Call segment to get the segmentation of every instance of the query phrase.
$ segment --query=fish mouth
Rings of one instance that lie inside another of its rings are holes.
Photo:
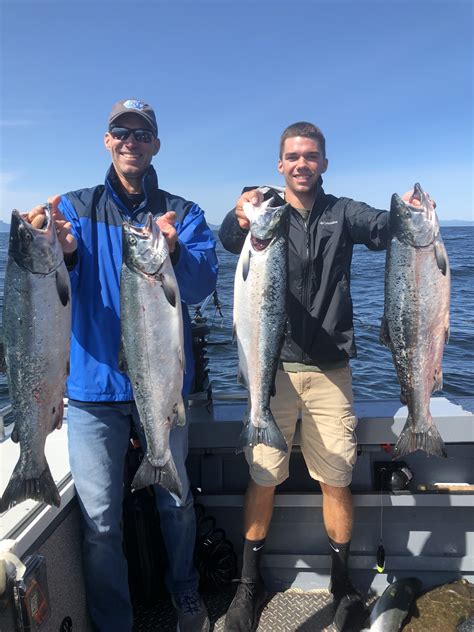
[[[151,238],[153,242],[158,239],[159,229],[151,213],[148,213],[147,218],[143,226],[139,226],[126,221],[123,222],[123,226],[125,231],[133,235],[137,238],[142,240],[146,240]]]
[[[42,227],[34,227],[26,218],[26,216],[16,209],[12,210],[11,225],[14,230],[18,230],[21,226],[33,239],[35,235],[47,234],[51,230],[52,222],[51,206],[49,203],[45,203],[43,207],[45,211],[45,218]]]
[[[262,251],[266,249],[270,244],[271,243],[273,238],[264,239],[260,239],[254,236],[251,236],[250,240],[251,244],[255,251]]]
[[[434,204],[429,195],[426,194],[419,183],[415,183],[411,197],[406,201],[397,194],[393,194],[390,216],[390,223],[392,234],[398,234],[402,240],[416,247],[430,246],[439,231],[439,226]]]

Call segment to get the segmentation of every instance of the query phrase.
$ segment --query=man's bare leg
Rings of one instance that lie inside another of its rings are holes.
[[[273,512],[275,487],[269,487],[258,485],[252,479],[248,486],[245,497],[244,506],[244,535],[247,540],[255,541],[264,539],[267,536]]]
[[[334,597],[336,608],[334,618],[335,627],[339,630],[344,629],[347,623],[351,621],[362,624],[367,614],[361,595],[354,587],[349,579],[348,568],[348,562],[353,524],[353,508],[352,497],[349,487],[338,488],[321,483],[323,494],[323,518],[331,549],[331,572],[330,589]]]
[[[321,482],[320,484],[323,494],[323,517],[324,523],[328,537],[335,542],[343,544],[348,543],[351,539],[353,524],[353,510],[352,495],[349,487],[338,487],[330,486]]]
[[[243,527],[245,539],[243,550],[243,561],[241,579],[235,596],[228,610],[225,621],[224,632],[251,632],[257,628],[259,614],[267,599],[267,592],[260,577],[260,562],[273,511],[275,487],[267,487],[259,485],[251,481],[246,491],[244,506],[244,522]]]

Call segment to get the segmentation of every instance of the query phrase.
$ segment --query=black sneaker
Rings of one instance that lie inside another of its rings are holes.
[[[352,584],[348,579],[342,583],[333,585],[330,590],[333,595],[335,609],[334,622],[334,626],[337,632],[359,632],[362,628],[367,617],[368,612],[361,594]]]
[[[177,632],[209,632],[210,628],[210,622],[205,604],[197,591],[188,591],[178,595],[172,595],[172,602],[176,611],[178,620],[177,627]]]
[[[246,578],[241,578],[236,593],[225,617],[224,632],[254,632],[257,627],[260,614],[268,598],[268,593],[260,577],[256,581]]]

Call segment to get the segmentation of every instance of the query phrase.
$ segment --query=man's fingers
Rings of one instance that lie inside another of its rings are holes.
[[[42,228],[44,221],[45,217],[43,213],[42,215],[37,215],[30,220],[30,223],[33,228],[38,229]]]
[[[161,228],[162,224],[165,228],[166,224],[174,226],[176,222],[177,216],[175,212],[173,211],[168,211],[157,220],[158,224]]]
[[[57,208],[61,199],[61,195],[57,194],[48,197],[48,200],[47,200],[50,205],[56,208]]]

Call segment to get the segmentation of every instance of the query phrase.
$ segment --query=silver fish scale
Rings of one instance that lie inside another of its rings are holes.
[[[282,235],[264,251],[256,252],[250,246],[250,233],[246,239],[243,250],[251,250],[249,273],[244,282],[242,270],[242,255],[239,260],[236,276],[234,304],[234,321],[239,349],[239,368],[249,386],[252,424],[259,425],[254,420],[256,412],[269,405],[277,365],[286,322],[286,237]]]
[[[429,417],[429,401],[435,381],[435,377],[441,370],[441,365],[449,314],[449,268],[445,276],[438,268],[433,245],[425,248],[416,248],[408,246],[393,238],[387,252],[385,317],[393,351],[394,361],[401,386],[413,415],[415,426],[421,428]]]
[[[182,360],[183,356],[183,330],[179,290],[175,280],[176,306],[172,306],[166,298],[159,278],[146,276],[133,272],[124,265],[121,277],[121,323],[123,344],[127,367],[140,417],[147,439],[147,455],[151,464],[158,468],[162,466],[170,459],[169,433],[176,420],[177,404],[181,399],[183,372]],[[171,279],[175,279],[169,255],[160,270]]]

